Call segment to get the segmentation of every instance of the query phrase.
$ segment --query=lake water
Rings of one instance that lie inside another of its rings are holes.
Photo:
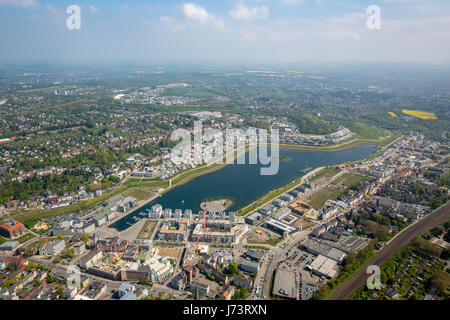
[[[271,176],[260,176],[260,165],[241,165],[235,164],[229,165],[219,170],[196,178],[167,192],[138,210],[110,225],[120,231],[129,227],[128,222],[134,223],[133,216],[156,204],[161,204],[164,209],[169,208],[173,210],[178,209],[191,209],[195,215],[200,209],[200,204],[207,199],[230,199],[234,203],[226,211],[237,211],[273,190],[284,186],[306,174],[299,171],[308,168],[314,169],[321,166],[334,165],[345,162],[364,159],[379,148],[372,145],[361,145],[352,149],[336,152],[326,152],[291,150],[281,149],[279,154],[292,159],[288,161],[280,161],[278,174]]]

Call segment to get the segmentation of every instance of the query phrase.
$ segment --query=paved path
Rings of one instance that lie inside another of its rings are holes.
[[[373,265],[381,266],[385,263],[397,252],[415,238],[428,231],[436,225],[441,223],[450,218],[450,203],[447,204],[401,232],[387,244],[385,246],[378,254],[365,265],[352,277],[342,284],[339,288],[335,290],[329,298],[329,300],[346,300],[350,298],[352,294],[362,286],[367,280],[369,276],[366,271],[368,266]]]

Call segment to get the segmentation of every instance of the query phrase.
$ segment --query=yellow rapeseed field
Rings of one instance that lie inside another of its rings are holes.
[[[393,117],[398,117],[396,116],[398,115],[393,112],[387,112]]]
[[[402,110],[403,113],[408,115],[422,119],[434,119],[434,120],[438,119],[436,115],[432,113],[415,110],[409,110],[406,109]]]

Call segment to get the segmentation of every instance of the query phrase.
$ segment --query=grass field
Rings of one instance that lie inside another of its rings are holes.
[[[335,181],[334,180],[334,184],[341,184],[345,186],[345,187],[349,187],[365,180],[366,180],[366,177],[349,173],[345,173],[345,174],[341,176]]]
[[[141,201],[144,200],[146,200],[152,197],[154,193],[140,189],[134,188],[128,191],[124,192],[123,195],[129,197],[127,196],[133,197]]]
[[[143,240],[147,239],[151,239],[151,237],[155,228],[157,224],[157,221],[149,220],[151,221],[146,221],[144,225],[140,231],[138,235],[137,239],[141,239]]]
[[[325,178],[325,179],[330,178],[336,175],[340,172],[340,169],[338,169],[335,167],[327,167],[318,171],[313,178],[310,179],[310,181],[317,181],[317,180]]]
[[[307,200],[314,209],[320,209],[325,203],[328,199],[335,200],[340,196],[341,196],[343,192],[326,188],[324,188],[317,192],[313,195]]]
[[[432,113],[415,110],[410,110],[404,109],[401,111],[405,114],[421,119],[431,119],[436,120],[438,119],[436,115]]]

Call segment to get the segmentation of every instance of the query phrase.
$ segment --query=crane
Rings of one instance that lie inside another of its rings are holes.
[[[197,256],[198,255],[197,251],[199,242],[202,237],[203,231],[204,230],[206,230],[207,224],[207,210],[204,210],[204,221],[203,230],[200,231],[200,232],[196,241],[194,248],[194,252]]]

